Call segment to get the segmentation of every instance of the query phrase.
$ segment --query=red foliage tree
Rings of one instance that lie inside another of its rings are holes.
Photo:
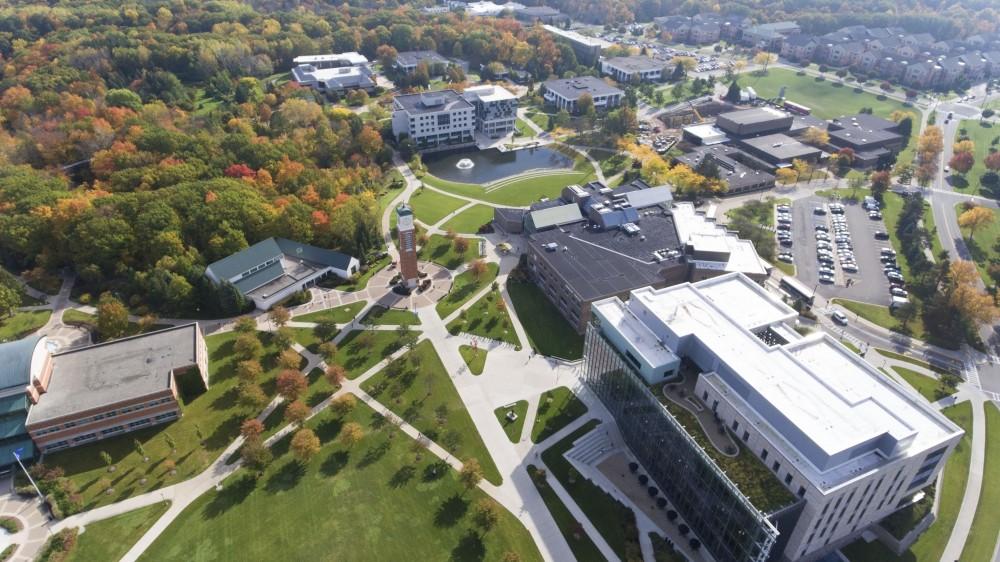
[[[987,168],[993,171],[1000,171],[1000,152],[995,152],[985,156],[984,163]]]
[[[949,162],[950,167],[960,174],[964,175],[969,172],[975,163],[974,156],[968,152],[958,152],[953,155]]]
[[[300,372],[292,370],[285,370],[277,377],[277,387],[279,394],[287,400],[292,401],[296,400],[308,385],[306,378]]]
[[[224,173],[227,177],[236,178],[247,178],[254,179],[256,176],[256,171],[245,164],[241,163],[235,163],[225,168]]]

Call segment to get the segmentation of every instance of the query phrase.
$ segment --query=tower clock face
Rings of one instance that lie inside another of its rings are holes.
[[[412,215],[403,215],[398,217],[398,223],[397,225],[399,230],[413,230],[413,219]]]

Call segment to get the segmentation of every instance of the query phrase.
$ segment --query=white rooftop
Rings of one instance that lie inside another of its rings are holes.
[[[786,322],[795,319],[796,313],[743,275],[732,274],[661,289],[643,288],[632,291],[628,307],[655,336],[678,349],[694,350],[693,338],[714,357],[715,371],[701,375],[722,391],[787,458],[820,489],[830,489],[892,458],[923,452],[954,437],[960,430],[910,389],[900,386],[822,332],[800,337]],[[787,342],[767,343],[755,334],[769,327]]]
[[[590,46],[597,46],[604,50],[614,44],[603,39],[583,35],[575,31],[562,29],[548,24],[542,26],[550,32],[556,35]]]
[[[349,66],[318,69],[310,65],[301,65],[294,68],[292,73],[295,80],[300,83],[328,82],[333,81],[337,82],[347,81],[352,83],[362,80],[362,77],[370,77],[370,72],[358,66]]]
[[[679,239],[683,243],[693,246],[696,252],[729,252],[728,261],[718,267],[728,272],[740,272],[749,275],[767,275],[768,265],[759,257],[751,241],[741,239],[713,221],[696,212],[692,203],[680,202],[674,204],[673,215]],[[704,266],[709,267],[706,261]]]
[[[491,85],[482,85],[465,88],[464,93],[466,99],[470,99],[470,95],[486,103],[516,99],[517,96],[503,87]]]
[[[729,139],[725,132],[720,129],[713,124],[700,124],[682,128],[684,132],[688,133],[700,140],[702,144],[708,146],[725,142]]]
[[[629,341],[649,365],[663,365],[668,364],[677,359],[676,355],[659,341],[656,335],[640,320],[633,313],[620,299],[612,298],[593,303],[593,307],[599,309],[604,322],[613,327]]]
[[[295,57],[292,62],[297,65],[302,64],[312,64],[324,62],[334,62],[341,61],[350,65],[361,65],[368,64],[369,60],[362,54],[355,52],[344,52],[346,53],[315,55],[306,55]]]

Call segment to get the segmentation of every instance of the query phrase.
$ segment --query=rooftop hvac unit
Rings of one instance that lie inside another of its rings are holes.
[[[607,195],[613,191],[613,189],[609,187],[605,187],[598,190],[599,194],[603,195]]]

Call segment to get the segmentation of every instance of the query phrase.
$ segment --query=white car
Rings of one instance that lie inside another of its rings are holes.
[[[831,315],[831,319],[836,323],[842,325],[847,325],[848,321],[848,317],[842,312],[836,309]]]

